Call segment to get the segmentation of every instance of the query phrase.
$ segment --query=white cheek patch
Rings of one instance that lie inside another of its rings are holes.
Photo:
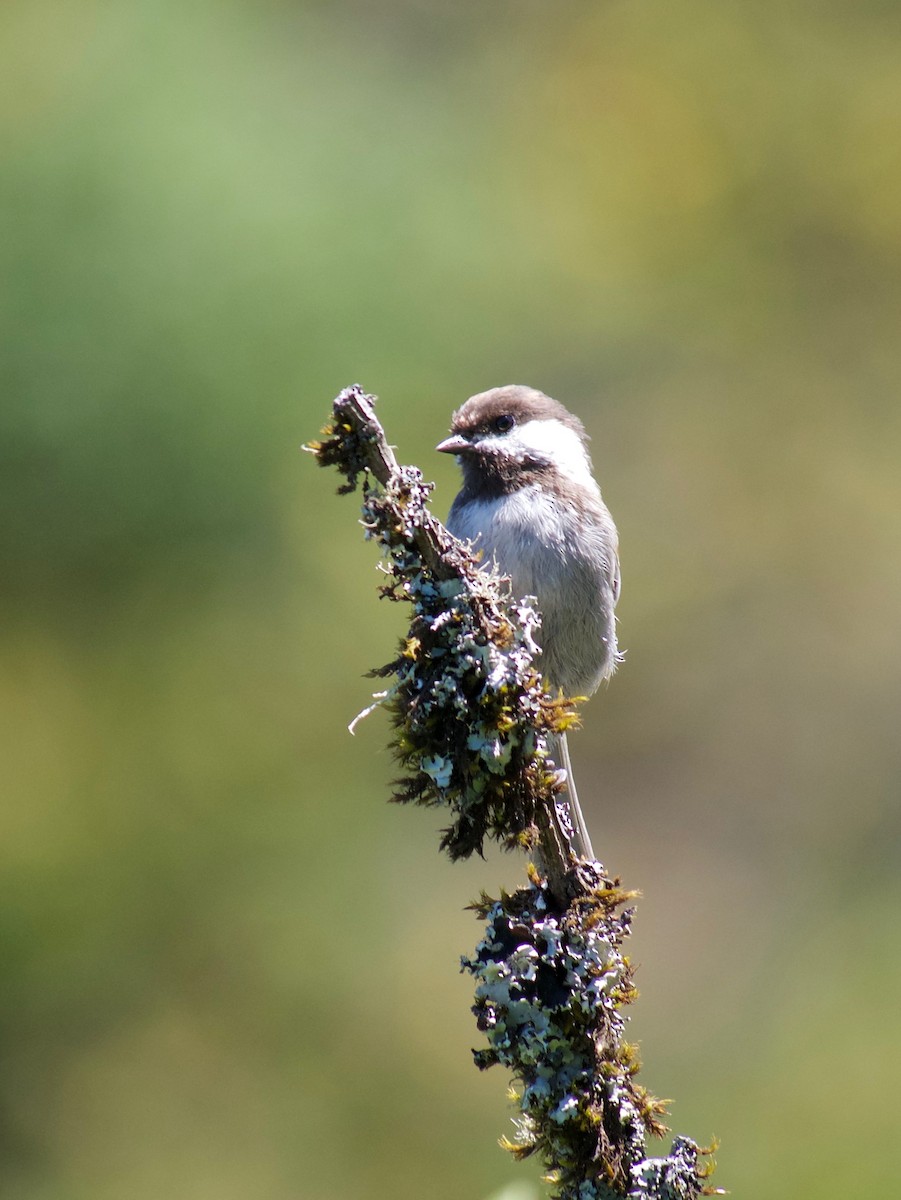
[[[515,428],[507,435],[506,442],[513,453],[532,453],[550,458],[560,472],[579,484],[597,493],[598,488],[592,474],[590,461],[582,441],[576,432],[557,420],[541,420],[535,419]]]

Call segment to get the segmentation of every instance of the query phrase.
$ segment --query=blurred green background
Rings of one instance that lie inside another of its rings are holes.
[[[509,1128],[503,1074],[475,1072],[469,983],[456,972],[479,927],[463,907],[481,889],[517,883],[522,865],[508,856],[451,868],[434,850],[441,814],[388,807],[384,717],[345,730],[372,690],[362,672],[390,657],[405,614],[375,599],[374,553],[355,524],[357,509],[298,447],[321,427],[335,392],[355,380],[382,396],[381,415],[403,458],[437,479],[436,510],[443,516],[456,486],[454,464],[433,453],[453,408],[472,392],[514,380],[546,389],[582,415],[623,544],[622,672],[588,707],[573,752],[596,843],[608,866],[644,892],[633,943],[642,995],[632,1017],[651,1089],[674,1099],[674,1128],[721,1144],[717,1182],[736,1196],[805,1199],[890,1194],[896,1182],[901,993],[901,402],[901,6],[884,0],[516,2],[145,0],[6,0],[0,11],[0,375],[2,870],[0,874],[0,1187],[7,1200],[321,1200],[485,1197],[510,1183],[536,1185],[537,1164],[514,1165],[495,1143]]]

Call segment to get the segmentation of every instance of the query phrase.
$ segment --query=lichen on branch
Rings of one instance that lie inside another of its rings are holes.
[[[556,801],[564,782],[548,756],[548,734],[565,730],[577,720],[573,703],[548,694],[534,665],[539,617],[532,603],[512,599],[506,581],[480,568],[478,561],[426,509],[431,488],[417,468],[399,466],[374,415],[372,399],[355,387],[344,390],[335,402],[334,416],[321,441],[311,445],[321,464],[337,467],[347,479],[340,492],[355,488],[363,475],[362,524],[367,537],[378,541],[388,562],[381,596],[412,603],[411,624],[394,660],[372,673],[392,681],[380,698],[394,725],[393,751],[407,773],[396,783],[395,801],[445,806],[453,818],[440,843],[455,860],[480,851],[489,837],[510,848],[540,844],[549,869],[558,882],[577,862],[568,847],[568,818],[565,805]]]
[[[386,561],[381,595],[413,606],[409,629],[393,661],[372,673],[388,682],[375,699],[388,710],[393,727],[392,749],[405,770],[392,797],[397,801],[444,806],[452,817],[440,844],[454,860],[482,851],[486,839],[527,850],[533,860],[527,884],[495,901],[486,896],[474,907],[486,924],[484,937],[461,965],[476,981],[476,1019],[489,1044],[473,1054],[480,1069],[501,1063],[513,1073],[518,1110],[517,1137],[504,1143],[518,1157],[539,1154],[558,1200],[693,1200],[705,1191],[710,1166],[694,1141],[676,1137],[668,1156],[648,1157],[646,1138],[665,1134],[664,1106],[637,1083],[638,1049],[624,1038],[625,1008],[637,995],[622,945],[630,930],[633,897],[596,862],[583,861],[573,852],[567,805],[560,800],[566,778],[549,757],[549,738],[578,720],[573,701],[549,694],[535,666],[541,622],[532,599],[511,597],[508,583],[485,567],[427,511],[431,487],[416,467],[399,466],[373,410],[375,400],[355,384],[339,394],[321,440],[309,445],[321,465],[336,467],[345,479],[339,493],[362,487],[362,523],[367,537],[379,543]]]

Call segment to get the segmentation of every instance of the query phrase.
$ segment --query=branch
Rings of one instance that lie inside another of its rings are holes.
[[[448,806],[457,818],[441,841],[454,860],[481,851],[487,836],[507,846],[534,849],[560,901],[579,891],[579,859],[572,850],[568,810],[562,799],[566,779],[548,757],[547,735],[562,732],[577,720],[574,704],[547,694],[533,663],[540,617],[529,603],[513,603],[506,580],[480,569],[477,559],[430,514],[425,506],[432,487],[417,468],[400,466],[374,413],[374,399],[355,385],[339,394],[323,441],[309,445],[322,466],[336,466],[347,479],[338,492],[352,492],[363,475],[363,524],[368,537],[377,537],[391,563],[392,582],[381,589],[382,595],[414,602],[414,619],[398,658],[373,674],[397,677],[394,687],[382,698],[396,726],[395,754],[414,775],[399,782],[395,800]],[[371,477],[382,486],[374,490],[365,477]]]
[[[340,393],[322,440],[309,446],[321,465],[337,467],[347,480],[338,492],[352,492],[363,476],[362,523],[367,537],[379,542],[387,560],[384,596],[413,604],[412,624],[395,660],[372,674],[394,680],[376,699],[389,711],[394,729],[392,749],[407,773],[396,784],[395,801],[446,806],[453,818],[440,843],[453,860],[482,850],[486,837],[531,853],[527,884],[495,901],[486,895],[474,908],[487,925],[482,941],[461,964],[476,980],[474,1013],[489,1045],[473,1054],[480,1069],[503,1063],[515,1076],[520,1113],[516,1139],[505,1143],[518,1158],[540,1153],[558,1200],[697,1200],[710,1169],[696,1143],[680,1136],[664,1158],[647,1157],[646,1138],[665,1134],[664,1106],[634,1080],[639,1067],[637,1048],[624,1039],[625,1007],[637,996],[630,963],[620,950],[630,931],[634,897],[597,862],[582,860],[573,852],[567,808],[561,799],[566,779],[549,757],[548,741],[578,719],[573,702],[548,694],[534,665],[540,619],[531,601],[510,597],[508,582],[490,572],[426,510],[431,487],[417,468],[400,466],[374,413],[374,399],[355,385]]]

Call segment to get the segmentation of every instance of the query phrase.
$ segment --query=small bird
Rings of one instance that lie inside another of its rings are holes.
[[[614,609],[621,589],[617,531],[594,478],[583,424],[557,401],[530,386],[506,385],[472,396],[453,416],[450,436],[437,445],[437,451],[454,454],[463,473],[463,486],[452,504],[447,525],[452,534],[483,551],[486,565],[509,577],[514,596],[535,595],[542,618],[538,667],[548,685],[571,697],[591,694],[612,674],[621,658],[617,649]],[[575,852],[585,859],[595,857],[575,789],[565,733],[556,739],[565,773]]]

